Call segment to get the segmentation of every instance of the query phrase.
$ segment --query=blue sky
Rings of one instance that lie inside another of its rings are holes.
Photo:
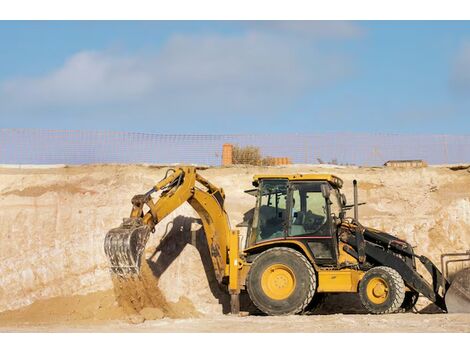
[[[235,133],[324,132],[347,131],[397,133],[435,133],[470,134],[470,22],[426,21],[358,22],[292,21],[244,22],[180,21],[122,22],[20,22],[0,22],[0,128],[28,127],[55,129],[111,130],[163,133]]]

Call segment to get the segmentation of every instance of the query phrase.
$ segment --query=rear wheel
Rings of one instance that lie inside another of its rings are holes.
[[[316,278],[314,269],[310,262],[299,252],[290,248],[279,247],[267,250],[256,257],[251,266],[247,279],[247,289],[250,297],[254,304],[263,312],[269,315],[286,315],[299,313],[304,310],[311,301],[315,292],[316,284]]]
[[[364,276],[359,285],[359,294],[363,305],[370,313],[379,314],[393,313],[398,312],[404,301],[405,295],[405,287],[403,279],[397,271],[389,267],[382,266],[370,269]]]

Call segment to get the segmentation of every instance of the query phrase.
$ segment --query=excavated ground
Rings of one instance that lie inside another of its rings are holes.
[[[242,332],[267,331],[470,331],[470,314],[429,314],[437,311],[423,298],[418,303],[419,314],[400,314],[384,316],[365,315],[355,295],[333,295],[328,297],[322,310],[317,315],[286,317],[266,317],[260,316],[238,317],[223,315],[228,309],[228,298],[216,284],[203,232],[198,227],[197,214],[186,204],[160,224],[148,243],[142,278],[127,284],[110,276],[103,250],[103,237],[108,230],[119,225],[122,218],[129,215],[131,196],[146,191],[165,174],[166,168],[137,165],[91,165],[72,167],[40,168],[0,168],[0,331],[238,331]],[[470,173],[468,168],[430,167],[418,169],[365,168],[298,165],[298,166],[268,168],[252,167],[212,168],[200,172],[211,181],[224,188],[227,197],[226,206],[233,226],[242,221],[244,213],[252,207],[254,198],[242,191],[251,188],[252,175],[258,173],[276,173],[315,172],[336,174],[345,180],[345,194],[352,195],[351,181],[357,178],[359,182],[359,197],[368,203],[359,210],[362,223],[403,237],[416,247],[417,252],[428,256],[438,264],[441,253],[470,249]],[[246,310],[252,310],[244,296],[242,304]]]

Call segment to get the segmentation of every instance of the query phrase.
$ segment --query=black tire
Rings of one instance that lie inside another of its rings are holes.
[[[375,267],[367,271],[359,285],[359,293],[362,304],[371,314],[386,314],[398,312],[404,301],[405,295],[405,284],[400,274],[395,270],[389,267],[381,266],[379,267]],[[370,288],[369,283],[373,284],[372,280],[385,283],[386,287],[386,293],[382,294],[381,297],[377,298],[378,301],[383,300],[381,303],[374,302],[368,294],[368,286],[370,295]]]
[[[299,252],[290,248],[280,247],[269,249],[257,256],[255,260],[253,261],[247,277],[247,288],[250,298],[259,310],[269,315],[289,315],[302,312],[312,300],[316,287],[316,275],[312,264]],[[266,286],[266,280],[262,283],[263,275],[270,275],[270,270],[274,266],[281,266],[287,268],[294,276],[292,283],[292,288],[287,297],[283,298],[275,299],[269,296],[269,291]]]
[[[303,311],[302,314],[309,315],[313,315],[318,314],[321,312],[325,302],[326,298],[326,293],[316,292],[313,297],[313,298]]]
[[[406,291],[405,293],[404,300],[398,312],[403,313],[410,312],[415,306],[417,302],[419,297],[419,293],[415,291]]]

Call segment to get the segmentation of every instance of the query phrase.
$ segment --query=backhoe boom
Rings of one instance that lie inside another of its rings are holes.
[[[110,260],[112,271],[122,277],[138,274],[146,243],[151,232],[154,232],[155,226],[185,202],[189,203],[195,210],[201,218],[217,280],[221,282],[224,277],[229,277],[229,290],[231,294],[236,295],[240,292],[237,276],[237,272],[240,266],[238,242],[238,231],[232,231],[230,225],[228,216],[224,208],[225,195],[222,189],[217,187],[198,174],[195,167],[181,167],[168,174],[149,191],[145,194],[137,195],[132,198],[133,207],[129,218],[124,219],[120,227],[110,230],[105,239],[105,251]],[[152,197],[153,193],[161,192],[155,201]]]

